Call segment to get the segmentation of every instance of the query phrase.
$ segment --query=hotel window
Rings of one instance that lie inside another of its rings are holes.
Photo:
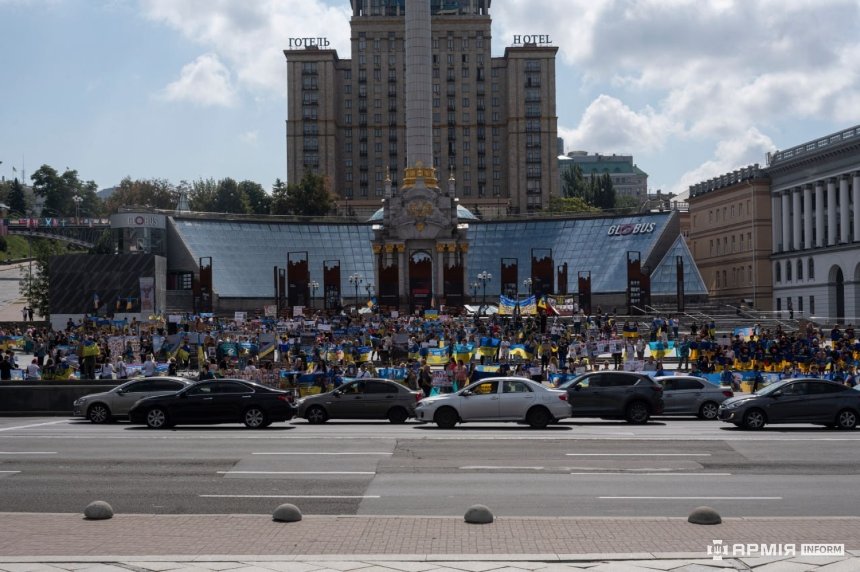
[[[447,49],[450,51],[454,50],[454,40],[453,36],[448,36],[447,39]]]
[[[790,261],[786,261],[785,272],[786,270],[786,281],[788,282],[792,281],[792,265]]]
[[[484,40],[483,36],[479,35],[476,39],[476,47],[480,49],[481,48],[483,48]]]
[[[803,264],[801,260],[797,260],[797,265],[796,272],[797,280],[802,280],[803,278]]]
[[[438,50],[439,48],[439,38],[433,38],[432,41],[432,47],[434,50]]]
[[[812,258],[810,258],[809,260],[808,258],[807,271],[807,278],[811,280],[814,279],[814,263]],[[812,307],[812,304],[810,304],[810,307]]]

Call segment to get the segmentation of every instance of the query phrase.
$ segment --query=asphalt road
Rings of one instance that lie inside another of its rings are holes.
[[[411,423],[401,426],[371,422],[331,422],[317,427],[298,421],[255,432],[233,425],[154,431],[124,423],[97,426],[85,421],[51,418],[1,418],[0,423],[0,512],[80,512],[92,499],[108,500],[119,513],[269,513],[281,502],[296,503],[305,514],[360,515],[462,515],[470,504],[483,503],[500,516],[686,516],[695,505],[713,505],[725,516],[857,516],[860,511],[859,476],[860,432],[844,432],[808,426],[778,426],[748,433],[720,423],[685,419],[659,419],[643,427],[607,421],[569,420],[541,431],[511,424],[471,424],[448,430]]]

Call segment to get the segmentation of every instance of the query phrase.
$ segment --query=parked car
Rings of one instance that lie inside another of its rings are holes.
[[[433,421],[441,428],[453,428],[458,422],[481,421],[510,421],[526,423],[535,428],[544,428],[551,423],[568,416],[570,412],[565,391],[549,388],[528,379],[511,377],[487,378],[467,386],[458,392],[450,394],[443,394],[422,399],[416,406],[416,415],[419,421]]]
[[[766,424],[789,423],[810,423],[847,429],[855,429],[860,413],[860,392],[839,383],[820,379],[792,378],[773,383],[751,395],[741,395],[724,401],[719,408],[719,419],[747,429],[756,430],[763,428]]]
[[[180,424],[212,424],[241,422],[250,428],[265,428],[273,422],[290,420],[295,414],[296,409],[291,402],[293,397],[288,392],[241,380],[231,379],[216,379],[196,382],[183,390],[172,394],[145,398],[138,401],[129,411],[130,422],[137,424],[145,424],[151,428],[165,428]]]
[[[663,395],[664,407],[662,415],[695,415],[702,419],[711,420],[717,419],[720,404],[727,399],[734,396],[732,389],[714,384],[703,378],[683,375],[681,376],[661,376],[653,378],[663,386]]]
[[[298,417],[303,417],[311,424],[319,424],[331,419],[388,419],[391,423],[400,424],[415,416],[415,405],[424,394],[419,391],[413,391],[401,384],[386,379],[364,378],[347,383],[332,391],[302,398],[297,401]]]
[[[73,404],[73,416],[78,417],[84,417],[97,424],[108,422],[118,417],[126,417],[131,407],[139,400],[145,397],[155,396],[174,393],[191,385],[193,381],[178,377],[152,377],[131,380],[105,392],[95,393],[78,398]]]
[[[664,409],[663,387],[648,375],[632,372],[612,370],[587,373],[564,383],[558,387],[567,392],[570,411],[569,417],[595,417],[607,419],[626,419],[629,423],[640,424],[647,423],[651,416],[662,414]]]

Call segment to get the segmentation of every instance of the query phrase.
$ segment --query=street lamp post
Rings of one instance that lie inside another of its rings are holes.
[[[486,289],[487,283],[492,279],[492,275],[488,271],[483,271],[477,275],[477,279],[482,285],[483,289],[483,293],[482,310],[486,307]]]
[[[480,285],[476,282],[471,282],[470,287],[472,291],[472,297],[473,303],[477,297],[477,293],[479,286]]]
[[[80,206],[83,201],[83,198],[79,195],[75,194],[72,198],[75,204],[75,223],[77,223],[79,218],[79,212]]]
[[[530,296],[532,293],[532,288],[533,282],[531,278],[527,278],[523,280],[523,285],[526,290]]]
[[[313,309],[314,305],[314,301],[316,297],[316,292],[319,287],[320,286],[318,282],[314,280],[312,280],[309,285],[311,289],[312,293],[311,302],[311,306]]]
[[[363,281],[363,276],[359,273],[355,273],[349,276],[349,282],[354,286],[355,292],[355,306],[357,312],[358,306],[358,290],[360,285]]]

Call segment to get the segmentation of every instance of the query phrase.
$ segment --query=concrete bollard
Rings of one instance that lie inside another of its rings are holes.
[[[713,508],[706,506],[701,506],[694,509],[687,519],[689,523],[703,525],[713,525],[721,523],[721,517]]]
[[[477,504],[469,507],[465,514],[465,522],[472,524],[488,524],[493,522],[494,517],[489,508],[483,505]]]
[[[298,507],[292,504],[286,503],[278,506],[273,513],[272,520],[276,522],[297,522],[302,520],[302,514]]]
[[[112,519],[114,512],[110,504],[104,501],[93,501],[84,509],[84,517],[88,520],[99,520]]]

